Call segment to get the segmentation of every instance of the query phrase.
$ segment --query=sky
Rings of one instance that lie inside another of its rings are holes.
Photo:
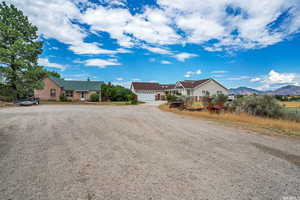
[[[39,64],[50,70],[59,72],[65,79],[76,80],[99,80],[129,87],[132,81],[171,83],[181,80],[195,80],[213,78],[229,88],[245,86],[263,90],[275,89],[284,85],[300,85],[300,0],[294,0],[198,0],[33,0],[8,0],[7,3],[13,4],[29,17],[30,22],[38,27],[39,39],[44,41],[43,51],[38,60]]]

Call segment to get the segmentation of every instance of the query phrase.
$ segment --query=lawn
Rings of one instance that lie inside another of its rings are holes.
[[[161,105],[159,108],[162,110],[178,114],[191,116],[196,117],[209,119],[228,124],[237,126],[248,129],[253,131],[258,132],[269,135],[277,135],[300,136],[300,123],[295,122],[293,121],[273,119],[253,116],[248,115],[243,113],[239,114],[232,113],[212,114],[206,111],[195,111],[197,112],[185,111],[186,110],[181,111],[177,109],[170,109],[168,105]]]

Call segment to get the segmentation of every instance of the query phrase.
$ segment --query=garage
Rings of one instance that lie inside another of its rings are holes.
[[[151,101],[155,101],[155,93],[136,93],[138,98],[138,101],[148,102]]]
[[[132,92],[133,92],[137,95],[138,101],[149,102],[151,102],[157,100],[156,96],[162,89],[159,83],[149,82],[132,82],[131,87]]]

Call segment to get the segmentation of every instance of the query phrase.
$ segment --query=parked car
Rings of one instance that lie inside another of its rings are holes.
[[[16,101],[15,104],[22,106],[26,106],[37,105],[40,103],[39,100],[39,98],[35,98],[31,97],[33,98],[21,99]]]

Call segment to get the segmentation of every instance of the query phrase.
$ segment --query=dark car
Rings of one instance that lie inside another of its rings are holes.
[[[39,103],[39,98],[36,98],[32,97],[30,98],[17,100],[15,103],[16,104],[21,106],[25,106],[38,105]]]

